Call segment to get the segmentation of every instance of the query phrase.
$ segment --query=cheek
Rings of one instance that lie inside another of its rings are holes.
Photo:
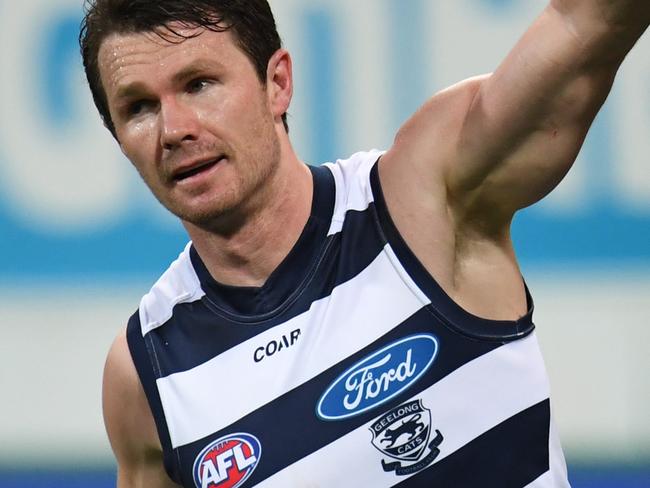
[[[228,133],[244,134],[252,129],[251,124],[257,125],[264,108],[260,105],[266,101],[262,92],[258,86],[253,86],[249,83],[236,86],[230,85],[226,87],[220,87],[204,96],[197,106],[199,117],[206,127],[216,124]]]
[[[118,135],[123,153],[134,165],[143,176],[147,173],[152,171],[155,166],[158,146],[158,137],[154,122],[146,121],[134,125],[128,128]]]
[[[218,84],[208,87],[202,92],[197,94],[185,95],[182,102],[195,113],[198,119],[202,122],[207,122],[225,117],[225,113],[228,109],[229,102],[233,95],[231,88]]]

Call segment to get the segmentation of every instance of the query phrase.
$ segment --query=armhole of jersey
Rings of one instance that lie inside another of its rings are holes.
[[[175,460],[168,429],[166,424],[160,396],[156,384],[153,367],[147,345],[145,342],[146,338],[142,336],[139,314],[135,313],[130,319],[127,326],[127,339],[128,347],[154,419],[163,451],[163,459],[164,467],[169,477],[176,483],[180,483],[180,474]]]
[[[406,243],[392,220],[387,207],[379,179],[378,166],[378,159],[370,171],[370,182],[380,230],[396,256],[401,265],[411,277],[415,283],[431,302],[429,306],[432,313],[441,318],[451,329],[473,339],[487,341],[507,342],[519,339],[531,333],[534,329],[532,318],[534,306],[532,297],[524,281],[527,304],[527,313],[516,321],[506,321],[485,319],[472,314],[461,307],[448,295],[426,269]]]

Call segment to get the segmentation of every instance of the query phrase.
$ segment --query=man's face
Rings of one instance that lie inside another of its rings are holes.
[[[247,211],[253,196],[261,190],[280,161],[279,141],[265,83],[261,83],[250,60],[235,43],[230,32],[217,33],[207,30],[178,29],[184,34],[200,32],[199,36],[175,43],[168,42],[151,33],[112,34],[102,43],[99,53],[99,68],[111,115],[122,150],[135,166],[153,193],[164,206],[182,219],[204,228],[211,228],[220,217]]]

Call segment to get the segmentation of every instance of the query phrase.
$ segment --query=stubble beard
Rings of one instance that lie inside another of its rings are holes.
[[[228,188],[224,189],[221,194],[213,195],[205,205],[197,209],[184,207],[173,202],[160,202],[173,214],[183,221],[208,232],[226,236],[233,234],[254,217],[267,200],[272,194],[274,177],[280,165],[281,150],[279,140],[272,127],[265,144],[260,145],[257,151],[247,154],[243,160],[228,161],[228,164],[236,165],[234,173],[235,177]]]

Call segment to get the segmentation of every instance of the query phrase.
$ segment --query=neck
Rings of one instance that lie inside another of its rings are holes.
[[[184,224],[197,251],[211,275],[220,283],[235,286],[261,286],[287,255],[296,243],[310,215],[313,190],[312,176],[307,166],[300,162],[288,144],[283,144],[281,160],[277,170],[260,191],[255,203],[238,220],[238,224],[223,232],[200,228],[188,222]]]

